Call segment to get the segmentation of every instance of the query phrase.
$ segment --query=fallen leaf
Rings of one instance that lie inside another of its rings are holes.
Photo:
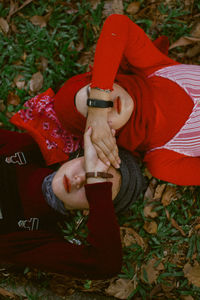
[[[191,283],[196,286],[199,287],[200,287],[200,267],[199,265],[195,266],[191,266],[188,262],[184,267],[183,269],[184,273],[184,276],[188,279],[189,283]]]
[[[136,14],[139,10],[140,8],[140,4],[142,3],[138,2],[133,2],[129,4],[126,11],[128,11],[126,12],[132,15]]]
[[[197,224],[195,227],[196,230],[199,230],[200,228],[200,224]]]
[[[154,202],[153,196],[155,192],[155,189],[157,184],[157,180],[154,178],[152,178],[144,195],[144,200],[147,200],[148,203],[152,202],[153,200]]]
[[[34,74],[33,75],[30,81],[30,90],[33,92],[37,92],[42,88],[43,84],[43,74],[42,76],[41,72],[38,72]]]
[[[187,50],[186,55],[186,56],[190,58],[194,57],[200,53],[200,44],[196,44],[198,45],[195,45],[191,48]]]
[[[170,219],[172,220],[170,220],[173,227],[177,229],[182,235],[182,236],[186,236],[186,234],[185,233],[175,220],[172,218]]]
[[[109,286],[105,291],[108,295],[113,296],[119,299],[127,299],[131,293],[132,293],[135,288],[134,283],[133,281],[128,279],[124,279],[120,278],[110,284]]]
[[[170,216],[169,212],[165,207],[165,211],[167,219],[170,220]]]
[[[14,299],[15,297],[16,296],[12,293],[3,288],[0,287],[0,294],[5,297],[9,297],[10,299]]]
[[[153,197],[154,200],[160,200],[164,191],[164,190],[166,186],[166,184],[161,184],[157,186]]]
[[[169,50],[170,50],[176,47],[181,46],[185,46],[189,45],[193,43],[200,42],[200,38],[192,37],[184,36],[186,37],[182,37],[180,38],[172,44],[169,48]]]
[[[127,247],[134,243],[136,243],[144,249],[145,248],[145,244],[143,239],[134,229],[126,227],[120,227],[120,231],[122,240],[122,244]]]
[[[12,92],[11,91],[8,95],[7,100],[7,104],[16,106],[20,104],[20,100],[19,96]]]
[[[145,274],[146,274],[148,281],[149,284],[155,283],[157,278],[159,274],[159,270],[157,270],[154,266],[156,262],[156,259],[152,258],[154,259],[149,260],[147,264],[143,264],[141,268],[141,276],[140,276],[142,281],[145,282],[146,282]]]
[[[157,227],[158,227],[156,222],[154,221],[148,222],[150,221],[145,221],[143,228],[146,229],[144,230],[151,234],[156,234],[157,232]]]
[[[14,82],[18,89],[24,89],[25,85],[25,81],[23,76],[20,74],[19,74],[14,78]]]
[[[146,205],[144,208],[144,216],[147,217],[154,218],[158,216],[158,213],[155,211],[153,211],[154,207],[153,205],[149,204],[150,205]]]
[[[172,186],[168,185],[165,190],[162,196],[161,203],[162,201],[163,206],[166,206],[164,207],[168,206],[171,202],[173,198],[174,199],[176,195],[176,189]]]
[[[44,16],[40,16],[36,15],[34,16],[30,19],[30,20],[33,25],[37,25],[41,27],[39,28],[42,28],[46,26],[47,25],[47,21]]]
[[[156,270],[159,270],[160,271],[165,269],[165,267],[163,263],[161,261],[158,266],[157,265]]]
[[[192,37],[200,38],[200,23],[197,23],[190,33]]]
[[[8,23],[4,18],[0,17],[0,29],[3,33],[7,34],[9,30],[9,24]]]

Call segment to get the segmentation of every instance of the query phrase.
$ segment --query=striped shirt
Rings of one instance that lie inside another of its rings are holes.
[[[189,156],[196,157],[200,156],[200,66],[192,65],[181,64],[177,65],[166,67],[155,72],[149,76],[159,76],[170,80],[177,83],[180,87],[184,89],[186,93],[190,96],[194,104],[193,109],[188,119],[176,135],[169,141],[163,146],[154,148],[149,151],[160,149],[166,149],[170,150]]]

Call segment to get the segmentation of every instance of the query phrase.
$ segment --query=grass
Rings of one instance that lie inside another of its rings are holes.
[[[98,36],[103,19],[103,0],[94,9],[89,1],[82,1],[78,2],[72,1],[43,0],[32,2],[12,17],[9,25],[13,24],[18,28],[16,32],[10,30],[8,34],[0,33],[0,50],[1,54],[0,59],[1,72],[0,83],[0,96],[6,108],[0,110],[0,121],[4,127],[16,130],[9,123],[9,113],[13,113],[22,107],[25,101],[33,96],[29,89],[29,82],[34,73],[41,71],[44,78],[44,84],[40,92],[44,91],[51,86],[56,91],[63,82],[73,75],[84,72],[88,66],[86,62],[83,66],[79,61],[89,51],[96,41]],[[193,225],[196,219],[200,214],[200,206],[199,187],[192,188],[178,187],[180,196],[178,200],[171,202],[167,209],[171,217],[175,219],[186,235],[184,236],[177,229],[173,227],[166,215],[166,208],[158,201],[154,202],[158,216],[154,219],[158,225],[157,234],[149,234],[144,229],[145,222],[152,222],[151,218],[144,217],[144,209],[146,202],[141,199],[134,204],[130,213],[119,218],[120,225],[133,228],[145,241],[146,247],[144,248],[135,243],[124,248],[123,268],[119,278],[130,279],[136,278],[137,286],[129,298],[148,299],[150,293],[156,285],[165,286],[170,286],[172,281],[176,283],[173,289],[165,293],[169,299],[180,299],[184,295],[191,295],[196,299],[200,298],[200,288],[189,284],[183,273],[183,267],[186,262],[200,262],[200,235]],[[184,35],[189,35],[193,24],[193,15],[198,14],[200,10],[199,0],[195,0],[193,6],[189,8],[185,8],[182,1],[178,1],[166,4],[165,1],[157,1],[155,5],[144,0],[140,1],[141,5],[140,13],[130,17],[154,38],[162,34],[167,35],[172,42]],[[77,224],[82,217],[81,213],[77,212],[72,222],[68,223],[64,229],[64,234],[68,240],[74,238],[82,240],[85,236],[84,223],[77,227]],[[164,267],[158,276],[156,284],[149,284],[147,275],[143,269],[143,281],[140,273],[142,265],[153,258],[157,258],[156,264],[163,263]],[[41,28],[32,24],[30,18],[36,15],[45,16],[51,10],[51,15],[46,27]],[[15,78],[19,73],[24,77],[27,87],[19,90],[13,83]],[[20,97],[20,104],[15,106],[7,103],[7,98],[11,91]],[[6,18],[9,12],[9,2],[0,2],[0,17]],[[85,291],[94,289],[95,282],[87,280],[80,284]],[[41,58],[47,59],[48,63],[46,70],[41,70]],[[180,48],[172,53],[174,58],[178,58],[178,53],[183,52],[184,48]],[[177,253],[182,253],[182,258],[176,264],[175,259]],[[27,299],[36,299],[40,296],[27,294]],[[123,1],[126,14],[126,9],[131,1]],[[164,299],[163,293],[160,298],[152,296],[152,299]],[[24,269],[24,276],[31,272],[27,269]],[[198,63],[195,59],[191,63]],[[18,1],[20,5],[24,1]]]

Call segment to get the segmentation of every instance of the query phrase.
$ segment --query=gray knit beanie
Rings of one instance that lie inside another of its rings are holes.
[[[145,180],[142,174],[139,166],[135,159],[128,151],[123,149],[119,149],[119,156],[121,160],[120,168],[119,170],[121,174],[121,184],[120,189],[117,195],[113,201],[114,206],[116,214],[122,213],[128,210],[135,200],[137,200],[140,194],[145,190],[146,186]],[[42,186],[42,190],[46,200],[49,205],[57,211],[63,214],[66,214],[66,210],[62,201],[57,198],[52,189],[52,184],[51,184],[56,172],[55,172],[45,177]]]

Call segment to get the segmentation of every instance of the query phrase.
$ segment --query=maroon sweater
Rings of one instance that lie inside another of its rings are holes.
[[[3,215],[3,220],[0,220],[0,262],[5,263],[12,263],[24,266],[32,266],[44,270],[62,273],[66,273],[80,277],[100,278],[111,277],[118,273],[121,269],[122,255],[119,229],[113,207],[112,198],[112,187],[111,183],[102,183],[85,185],[86,194],[90,205],[90,213],[87,224],[89,231],[87,239],[88,245],[79,245],[72,244],[64,240],[57,227],[58,220],[64,218],[48,206],[42,194],[41,185],[44,177],[53,171],[49,168],[46,168],[37,146],[28,134],[23,134],[1,130],[0,133],[0,151],[1,163],[3,170],[0,182],[2,189],[4,185],[3,195],[1,197],[1,208]],[[12,159],[12,163],[7,162]]]

